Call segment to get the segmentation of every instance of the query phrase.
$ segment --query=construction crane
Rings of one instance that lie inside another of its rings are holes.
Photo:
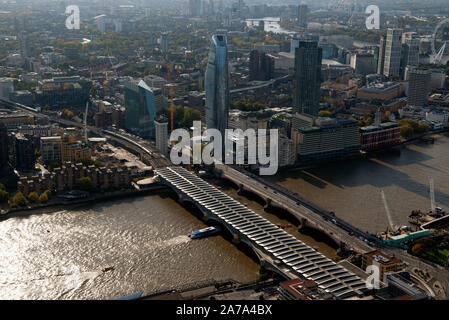
[[[174,89],[172,84],[171,83],[171,71],[170,64],[167,64],[168,68],[168,80],[170,84],[170,99],[171,103],[170,110],[171,131],[172,133],[174,129]]]
[[[170,85],[170,92],[169,90],[170,96],[171,105],[170,108],[170,113],[171,131],[169,132],[173,132],[174,128],[174,89],[172,84],[171,83],[171,66],[170,62],[169,62],[165,65],[165,66],[167,69],[167,78]],[[165,59],[166,58],[167,61],[169,61],[169,57],[169,55],[167,51]]]
[[[87,118],[89,102],[88,100],[86,103],[86,108],[85,110],[83,122],[84,122],[84,136],[86,144],[88,144],[87,133]]]
[[[431,204],[431,211],[434,212],[435,212],[436,205],[435,202],[434,182],[434,180],[435,179],[431,178],[429,180],[429,189]]]
[[[388,206],[388,205],[385,194],[383,190],[381,190],[381,194],[385,209],[391,231],[395,232],[395,229],[391,215],[390,210]]]

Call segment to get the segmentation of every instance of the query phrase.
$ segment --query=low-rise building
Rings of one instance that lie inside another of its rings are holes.
[[[403,263],[399,260],[393,257],[391,257],[377,250],[369,252],[362,255],[362,270],[366,270],[368,266],[372,266],[373,265],[379,267],[379,281],[385,282],[385,275],[388,273],[400,271],[403,267]]]
[[[308,123],[303,115],[302,119],[298,119],[300,115],[294,115],[292,119],[292,138],[295,142],[297,149],[297,160],[301,163],[306,163],[318,161],[324,161],[360,154],[360,144],[359,129],[357,121],[350,119],[339,119],[323,118],[313,119]]]
[[[398,124],[393,122],[388,122],[377,125],[373,125],[360,128],[360,138],[361,150],[366,151],[373,151],[382,149],[397,145],[400,143],[400,128]]]
[[[35,176],[30,178],[26,177],[21,178],[18,183],[18,191],[26,195],[32,192],[40,193],[49,190],[53,192],[59,192],[76,189],[78,183],[81,178],[86,177],[90,178],[96,191],[124,188],[129,187],[132,181],[130,171],[125,167],[108,167],[97,168],[93,165],[87,167],[80,163],[75,164],[68,162],[63,164],[60,168],[55,168],[53,172],[45,173],[41,176]]]
[[[87,160],[91,158],[91,151],[89,147],[80,141],[74,141],[73,137],[67,136],[62,137],[61,160],[63,162],[71,162],[76,163],[81,162]]]
[[[440,123],[444,125],[448,124],[449,120],[449,112],[445,110],[442,110],[436,109],[429,112],[426,112],[426,120],[431,122]]]
[[[279,284],[279,300],[322,300],[329,297],[325,294],[324,295],[319,293],[318,284],[315,282],[310,280],[308,281],[303,281],[299,279],[292,279],[294,280],[285,281]]]
[[[278,161],[279,163],[279,167],[287,166],[292,165],[296,162],[296,150],[294,141],[283,135],[279,135],[279,144],[278,142],[279,157]]]
[[[404,92],[404,88],[402,84],[397,82],[376,82],[368,85],[359,89],[357,95],[357,99],[374,100],[389,100],[400,97]]]
[[[5,114],[0,114],[0,122],[4,124],[8,129],[14,129],[22,125],[33,125],[35,124],[35,120],[33,116],[24,113],[14,112],[13,113]]]

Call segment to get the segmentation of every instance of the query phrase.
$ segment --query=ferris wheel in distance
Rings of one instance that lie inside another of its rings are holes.
[[[348,24],[352,26],[354,15],[358,7],[358,0],[331,0],[328,6],[328,10],[330,11],[346,13],[348,14]]]
[[[431,46],[432,52],[430,56],[430,62],[433,64],[440,64],[448,48],[449,50],[449,18],[448,18],[441,21],[436,27],[433,33],[431,42]]]

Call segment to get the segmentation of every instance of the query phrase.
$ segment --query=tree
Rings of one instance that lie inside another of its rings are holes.
[[[48,202],[49,199],[47,194],[45,192],[43,193],[39,196],[39,202],[44,203]]]
[[[411,125],[407,124],[406,124],[402,126],[401,127],[400,132],[402,137],[406,139],[407,139],[413,136],[414,132],[414,131]]]
[[[331,117],[331,112],[329,111],[323,110],[319,112],[318,116],[321,117]]]
[[[416,133],[424,133],[428,131],[429,131],[430,128],[429,125],[421,123],[419,123],[418,126],[417,130],[416,128]]]
[[[84,177],[79,180],[77,185],[79,189],[85,191],[89,191],[89,192],[94,190],[95,188],[95,186],[90,177]]]
[[[8,201],[9,197],[9,193],[4,190],[5,189],[0,189],[0,202],[3,203]]]
[[[36,192],[32,192],[28,195],[28,199],[30,203],[36,203],[39,199],[39,197]]]
[[[48,199],[50,199],[52,195],[51,191],[49,190],[45,190],[44,194],[45,193],[47,195]]]
[[[55,161],[50,163],[49,162],[48,169],[49,171],[53,171],[56,168],[60,167],[61,165],[59,162]]]
[[[27,205],[28,204],[28,200],[25,197],[21,192],[19,192],[15,194],[11,200],[13,206],[20,206],[22,207]]]

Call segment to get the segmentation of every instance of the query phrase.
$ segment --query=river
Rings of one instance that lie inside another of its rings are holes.
[[[385,193],[387,203],[394,225],[403,225],[408,223],[408,217],[412,210],[429,210],[431,206],[429,189],[430,179],[434,179],[436,205],[448,211],[449,207],[449,135],[436,135],[435,144],[418,143],[410,144],[402,149],[400,156],[389,153],[380,154],[370,158],[336,162],[303,170],[295,169],[285,171],[267,179],[278,184],[327,210],[335,212],[337,216],[358,227],[364,231],[376,232],[383,231],[388,227],[387,210],[382,199],[381,190]]]
[[[81,207],[53,212],[44,212],[28,216],[12,217],[0,223],[0,299],[109,299],[141,291],[145,294],[178,287],[182,285],[213,278],[217,280],[233,279],[242,282],[254,281],[257,277],[259,268],[257,262],[220,235],[200,240],[191,240],[185,235],[192,230],[205,227],[205,223],[170,197],[154,195],[86,205]],[[374,232],[386,229],[388,222],[380,191],[384,191],[393,222],[399,225],[406,224],[409,213],[414,209],[426,210],[430,207],[429,192],[429,178],[434,179],[436,203],[447,210],[449,206],[449,137],[438,135],[435,144],[416,143],[404,147],[400,156],[389,154],[382,154],[371,158],[332,163],[304,170],[295,169],[282,172],[269,179],[300,195],[364,230]],[[218,181],[220,189],[274,223],[283,225],[291,223],[287,217],[264,212],[262,204],[238,193],[229,183]],[[335,257],[335,250],[324,243],[318,238],[302,234],[293,227],[285,230],[330,257]],[[104,268],[114,266],[114,270],[103,272]]]
[[[169,197],[157,196],[142,197],[91,205],[83,208],[33,215],[26,217],[16,217],[0,222],[0,299],[109,299],[141,291],[146,293],[178,287],[182,285],[213,278],[219,280],[232,279],[242,282],[254,281],[257,277],[259,268],[257,263],[235,247],[232,243],[219,236],[198,240],[192,240],[186,235],[194,229],[206,227],[204,223]],[[103,272],[102,269],[115,266],[115,270]]]

